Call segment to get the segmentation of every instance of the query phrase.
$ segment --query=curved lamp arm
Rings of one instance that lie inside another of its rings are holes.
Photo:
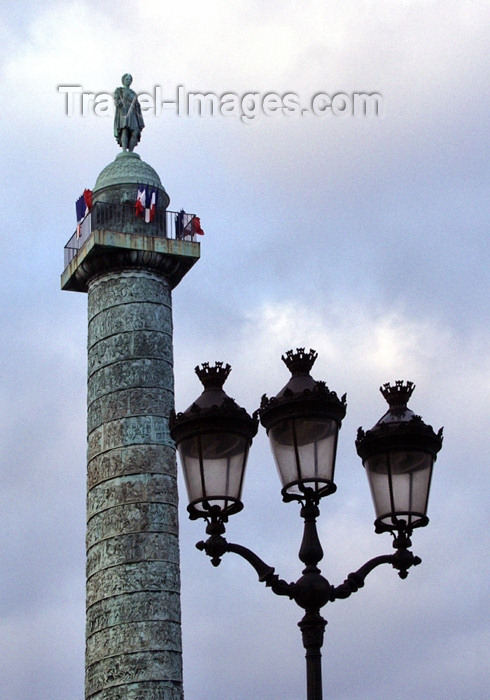
[[[212,565],[217,566],[220,564],[222,555],[227,552],[235,553],[239,555],[251,564],[258,574],[259,580],[272,590],[275,594],[288,596],[289,598],[293,597],[293,588],[294,584],[289,584],[283,580],[275,573],[275,569],[267,564],[251,550],[241,545],[228,542],[225,538],[220,535],[212,534],[207,541],[201,541],[196,544],[196,547],[211,557]]]
[[[315,593],[322,597],[317,598],[315,607],[319,609],[328,602],[347,598],[364,586],[365,579],[375,568],[383,564],[391,564],[397,571],[400,578],[405,579],[408,575],[408,569],[421,563],[421,559],[406,548],[411,544],[408,539],[394,543],[399,546],[394,554],[378,556],[368,561],[356,571],[349,574],[343,583],[335,587],[330,585],[317,569],[310,572],[316,580],[315,585]],[[260,580],[276,594],[286,596],[294,600],[303,608],[309,607],[306,603],[303,593],[303,587],[298,585],[303,578],[296,583],[288,583],[275,574],[275,569],[267,564],[251,550],[241,545],[228,542],[221,534],[213,534],[205,541],[201,541],[196,544],[197,549],[205,552],[211,559],[213,565],[218,566],[224,553],[231,552],[237,554],[246,560],[256,571]],[[309,592],[305,591],[307,597]]]
[[[421,563],[421,559],[406,548],[399,548],[393,555],[382,555],[374,558],[368,561],[355,572],[350,573],[342,584],[336,587],[332,588],[331,602],[338,599],[345,599],[364,586],[365,579],[376,567],[382,564],[390,564],[397,570],[400,578],[405,579],[408,575],[408,569]]]

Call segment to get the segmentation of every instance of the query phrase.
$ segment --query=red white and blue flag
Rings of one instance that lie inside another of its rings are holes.
[[[175,227],[176,239],[184,239],[188,236],[200,235],[204,235],[200,222],[200,218],[186,212],[182,209],[175,217]]]
[[[137,197],[135,205],[135,210],[136,216],[144,216],[145,207],[146,201],[146,187],[139,185],[138,188]]]
[[[80,235],[80,227],[83,220],[92,209],[92,196],[93,194],[91,190],[85,189],[83,193],[76,202],[77,231],[77,237],[81,236]]]
[[[150,222],[154,220],[156,212],[157,198],[157,190],[153,189],[150,194],[146,209],[145,210],[145,222]]]
[[[194,216],[189,223],[188,226],[190,230],[193,235],[204,235],[204,231],[202,230],[201,225],[200,218],[196,216]]]
[[[158,190],[142,185],[138,185],[137,200],[136,198],[135,208],[136,216],[140,216],[148,223],[153,221],[155,217],[158,197]]]

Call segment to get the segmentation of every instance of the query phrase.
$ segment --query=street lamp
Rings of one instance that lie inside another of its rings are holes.
[[[341,399],[322,382],[315,380],[309,375],[318,353],[300,348],[286,353],[282,358],[292,375],[285,387],[273,398],[262,397],[260,408],[251,416],[222,390],[231,368],[218,361],[213,367],[206,363],[195,370],[204,386],[203,394],[184,412],[170,417],[170,431],[179,453],[189,498],[188,511],[191,519],[205,518],[208,539],[195,545],[210,557],[215,567],[227,551],[243,556],[255,569],[260,580],[276,594],[287,596],[306,611],[299,624],[306,652],[307,700],[322,700],[321,650],[326,622],[319,610],[329,602],[348,597],[362,587],[368,574],[380,564],[392,564],[402,579],[407,577],[409,569],[422,561],[409,550],[413,528],[428,525],[427,507],[433,464],[442,445],[442,427],[437,434],[406,406],[415,385],[398,381],[392,386],[386,384],[380,388],[390,407],[373,428],[365,432],[360,427],[355,445],[367,473],[376,512],[375,531],[392,533],[395,553],[373,558],[347,577],[341,585],[333,586],[322,575],[318,566],[323,554],[316,527],[320,499],[335,492],[334,475],[338,433],[346,411],[345,394]],[[305,566],[299,579],[292,584],[280,579],[273,569],[248,548],[227,541],[223,535],[228,517],[242,509],[241,494],[249,448],[256,433],[259,419],[266,430],[281,481],[283,501],[299,501],[305,529],[298,557]]]

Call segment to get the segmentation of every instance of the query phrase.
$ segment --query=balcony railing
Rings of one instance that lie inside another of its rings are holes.
[[[116,231],[120,233],[140,234],[178,240],[197,241],[197,237],[193,232],[193,221],[195,215],[183,212],[161,211],[156,210],[154,220],[147,223],[142,216],[137,216],[134,205],[124,205],[101,202],[96,202],[91,210],[82,221],[66,245],[64,251],[64,266],[68,266],[90,235],[93,230],[101,230]]]

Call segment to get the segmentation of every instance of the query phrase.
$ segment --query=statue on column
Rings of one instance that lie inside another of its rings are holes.
[[[114,131],[114,135],[118,143],[124,151],[132,152],[140,140],[142,131],[144,127],[144,123],[137,95],[130,87],[132,81],[132,77],[128,72],[122,76],[122,87],[116,88],[114,96],[115,104]]]

